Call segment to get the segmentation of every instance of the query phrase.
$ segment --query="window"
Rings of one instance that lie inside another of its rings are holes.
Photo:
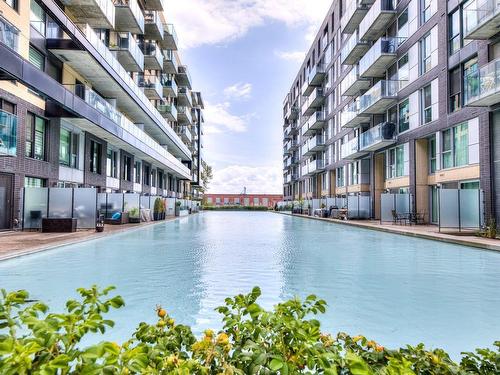
[[[18,9],[18,1],[16,0],[4,0],[5,3],[12,8],[17,11]]]
[[[399,16],[397,20],[397,36],[403,38],[407,38],[409,37],[408,20],[408,9],[405,9]]]
[[[426,124],[432,121],[432,89],[430,84],[426,86],[421,90],[422,112],[422,124]]]
[[[409,69],[408,58],[408,54],[404,54],[398,61],[398,79],[400,82],[400,88],[404,87],[408,82],[409,78]]]
[[[461,108],[461,79],[460,66],[450,71],[450,98],[449,100],[450,112],[454,112]]]
[[[449,51],[450,55],[458,52],[461,47],[460,18],[460,11],[459,9],[450,15],[449,20]]]
[[[141,175],[141,163],[138,161],[136,161],[134,165],[134,179],[135,183],[136,183],[140,184],[141,182],[140,173]]]
[[[464,103],[468,102],[469,98],[479,95],[480,85],[479,79],[478,62],[477,57],[471,59],[463,64],[463,77],[464,97]]]
[[[25,156],[28,157],[40,160],[45,160],[46,139],[47,125],[47,121],[40,117],[30,113],[29,112],[27,116],[26,129],[26,145]]]
[[[432,0],[421,0],[421,24],[423,24],[429,20],[432,15],[431,12],[431,4]]]
[[[409,130],[409,100],[408,98],[399,104],[399,110],[398,129],[399,133]]]
[[[350,165],[351,172],[350,170],[351,180],[351,185],[357,185],[359,182],[359,163],[357,162],[355,162]]]
[[[479,181],[467,181],[465,182],[461,182],[459,186],[459,187],[461,190],[465,190],[472,189],[477,190],[480,188],[480,184]]]
[[[15,115],[16,113],[16,106],[15,104],[8,101],[0,98],[0,108],[2,111],[10,113]]]
[[[39,69],[39,70],[44,71],[45,65],[45,59],[44,55],[35,48],[34,47],[30,45],[29,50],[29,60],[31,64],[32,64]]]
[[[25,187],[34,187],[38,188],[45,187],[46,185],[46,180],[44,179],[39,178],[31,177],[26,176],[24,182]]]
[[[432,65],[431,56],[431,34],[427,34],[420,42],[421,66],[421,74],[423,74],[427,72],[431,69]]]
[[[45,36],[46,26],[46,16],[44,10],[40,6],[35,0],[31,0],[30,5],[30,23],[31,27],[39,32],[43,36]]]
[[[158,171],[157,174],[158,184],[158,188],[162,189],[164,188],[163,173],[164,172]]]
[[[434,136],[430,138],[429,137],[428,144],[429,166],[429,173],[432,174],[436,172],[437,163],[436,152],[436,137]]]
[[[19,31],[17,28],[6,21],[0,17],[0,38],[1,42],[11,49],[17,51],[18,47]]]
[[[468,123],[463,123],[455,127],[448,129],[442,132],[442,153],[443,169],[462,166],[468,164]]]
[[[79,134],[70,132],[70,131],[64,128],[61,128],[60,133],[59,159],[60,164],[73,168],[78,168],[78,161],[79,139]]]
[[[97,174],[101,174],[101,163],[102,145],[99,143],[95,141],[91,140],[90,143],[90,172],[93,173]]]
[[[345,186],[344,173],[344,167],[339,167],[341,168],[337,168],[336,178],[337,182],[337,187],[343,187]]]
[[[106,169],[107,173],[107,176],[113,178],[117,178],[118,176],[118,152],[108,148],[107,153],[107,165]]]
[[[404,145],[400,145],[387,151],[386,155],[387,165],[387,172],[386,174],[388,179],[404,176],[404,165],[405,161],[404,154],[405,154],[404,149]]]
[[[132,159],[130,156],[126,155],[124,155],[123,160],[123,179],[130,182],[132,181]]]
[[[152,187],[156,187],[156,177],[157,175],[156,170],[152,170],[151,173],[151,185]]]
[[[143,180],[143,184],[147,186],[151,185],[150,184],[150,178],[151,176],[150,167],[146,165],[144,167]]]

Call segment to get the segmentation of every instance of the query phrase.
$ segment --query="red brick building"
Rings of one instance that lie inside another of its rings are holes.
[[[227,205],[258,206],[274,207],[275,203],[279,202],[283,200],[283,196],[278,194],[205,194],[204,198],[207,205],[217,205],[215,206]]]

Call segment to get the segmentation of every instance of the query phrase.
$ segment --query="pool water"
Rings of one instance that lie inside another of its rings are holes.
[[[329,306],[326,314],[321,317],[324,331],[363,334],[389,347],[425,342],[429,347],[441,347],[457,358],[460,352],[490,345],[500,338],[500,254],[466,247],[264,212],[207,212],[200,214],[100,239],[10,260],[0,263],[0,287],[8,289],[28,289],[34,298],[43,300],[55,308],[62,308],[66,299],[76,297],[75,289],[79,287],[117,285],[117,291],[126,300],[126,307],[109,315],[118,323],[109,333],[108,340],[124,341],[141,321],[155,322],[155,305],[160,304],[172,314],[177,322],[192,325],[197,334],[207,327],[220,328],[219,317],[214,308],[222,304],[225,297],[248,291],[257,284],[263,290],[261,304],[267,307],[295,295],[303,297],[313,293],[326,300]]]

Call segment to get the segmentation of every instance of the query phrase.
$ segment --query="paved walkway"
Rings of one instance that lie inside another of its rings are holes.
[[[80,230],[74,233],[47,233],[23,231],[16,231],[0,232],[0,261],[33,253],[42,251],[61,246],[82,242],[89,240],[101,238],[114,234],[132,230],[136,230],[143,227],[162,223],[157,221],[138,224],[112,225],[105,225],[104,232],[99,233],[94,230]],[[166,221],[170,221],[175,219],[175,217],[167,217]]]
[[[294,214],[293,216],[303,217],[309,219],[325,221],[346,225],[360,227],[373,230],[377,230],[391,233],[428,239],[468,246],[496,251],[500,251],[500,240],[496,239],[489,239],[476,236],[474,232],[463,233],[451,232],[439,232],[439,228],[434,225],[426,225],[410,226],[387,224],[382,224],[377,220],[350,220],[346,221],[328,218],[323,218],[305,215],[298,215]],[[292,215],[289,213],[282,213],[288,215]]]

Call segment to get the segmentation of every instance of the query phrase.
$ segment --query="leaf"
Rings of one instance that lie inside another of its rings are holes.
[[[361,357],[357,355],[352,352],[348,352],[345,357],[349,367],[349,369],[352,375],[372,375],[373,373],[369,366],[368,365]]]
[[[273,359],[272,359],[269,365],[269,367],[272,371],[276,371],[275,372],[279,370],[284,366],[284,362],[279,359],[275,358]]]

